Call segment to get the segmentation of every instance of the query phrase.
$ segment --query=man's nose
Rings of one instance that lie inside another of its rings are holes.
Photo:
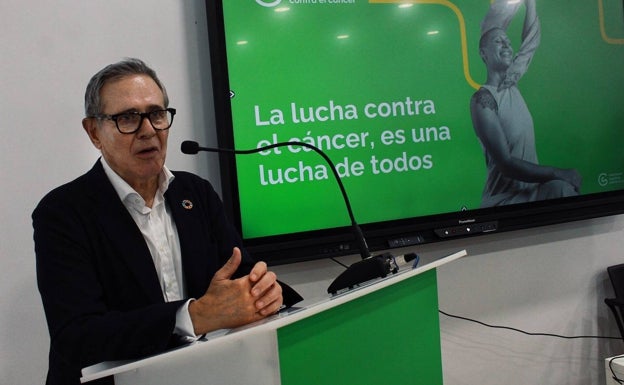
[[[139,128],[137,132],[138,136],[151,136],[156,133],[156,131],[152,125],[147,115],[143,115],[139,124]]]

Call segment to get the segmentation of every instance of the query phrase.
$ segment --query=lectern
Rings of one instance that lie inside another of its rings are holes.
[[[439,325],[436,269],[467,254],[464,250],[418,268],[406,270],[304,308],[293,310],[245,327],[227,331],[218,331],[191,345],[135,361],[105,362],[83,369],[81,381],[85,382],[112,375],[117,385],[240,385],[294,385],[411,384],[434,385],[443,383]]]

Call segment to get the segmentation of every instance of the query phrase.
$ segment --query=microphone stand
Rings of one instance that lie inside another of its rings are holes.
[[[385,253],[379,256],[372,256],[369,250],[363,233],[354,216],[350,201],[343,183],[333,162],[326,153],[317,147],[308,143],[298,141],[286,142],[279,142],[253,149],[241,150],[222,148],[200,147],[197,142],[191,141],[184,141],[181,145],[181,151],[186,154],[196,154],[200,151],[239,154],[243,155],[257,153],[279,147],[290,146],[297,146],[309,148],[322,157],[329,166],[340,189],[350,220],[353,233],[358,245],[362,260],[352,264],[331,283],[327,290],[330,294],[334,295],[355,287],[367,281],[377,278],[384,278],[390,273],[395,273],[399,270],[394,257],[389,253]]]

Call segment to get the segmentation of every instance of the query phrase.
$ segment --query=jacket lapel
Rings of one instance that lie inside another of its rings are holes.
[[[140,231],[120,199],[106,175],[99,160],[89,173],[90,181],[89,186],[93,186],[92,193],[95,200],[96,219],[112,245],[112,250],[122,250],[119,254],[111,256],[111,263],[121,263],[126,265],[151,301],[156,303],[164,301],[161,288],[151,255]]]
[[[170,208],[177,230],[181,248],[183,268],[186,282],[187,292],[190,297],[198,297],[204,294],[212,276],[216,270],[215,266],[216,262],[214,252],[206,248],[206,237],[211,237],[210,232],[201,208],[201,197],[194,194],[192,189],[185,188],[179,180],[176,179],[170,184],[165,196]]]

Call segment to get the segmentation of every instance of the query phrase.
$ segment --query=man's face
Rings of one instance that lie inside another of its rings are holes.
[[[123,134],[118,131],[113,120],[84,119],[83,124],[93,143],[113,170],[135,189],[142,184],[157,182],[159,173],[164,165],[167,147],[168,130],[155,131],[147,118],[144,118],[137,132],[130,134]],[[113,115],[125,112],[147,112],[165,108],[163,93],[151,77],[144,75],[130,75],[107,83],[101,88],[102,114],[107,115]]]
[[[501,29],[496,29],[488,32],[481,50],[481,56],[489,69],[498,70],[506,70],[511,64],[513,60],[513,50],[511,46],[511,43],[505,31]]]

